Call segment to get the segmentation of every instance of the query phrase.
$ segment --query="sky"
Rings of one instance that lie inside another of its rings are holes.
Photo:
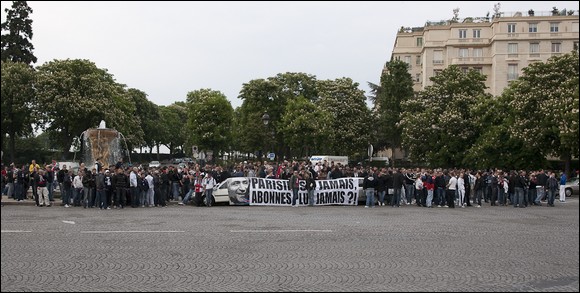
[[[35,67],[55,59],[87,59],[95,63],[97,67],[108,70],[118,82],[145,92],[150,100],[158,105],[168,105],[176,101],[185,101],[188,92],[204,88],[221,91],[236,108],[242,103],[238,96],[243,84],[252,80],[273,77],[279,73],[301,72],[313,75],[319,80],[348,77],[360,84],[359,88],[369,94],[368,82],[378,84],[383,65],[390,59],[397,31],[401,27],[423,26],[427,20],[451,19],[454,8],[460,8],[459,17],[477,17],[492,14],[495,1],[448,1],[426,2],[402,1],[380,2],[201,2],[76,2],[27,1],[32,10],[34,55],[39,59]],[[551,11],[554,6],[560,9],[579,9],[578,1],[551,1],[529,2],[501,1],[501,12]],[[6,18],[5,9],[11,7],[12,1],[1,1],[3,23]]]

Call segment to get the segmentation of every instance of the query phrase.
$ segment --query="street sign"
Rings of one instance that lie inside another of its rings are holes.
[[[268,153],[267,157],[271,160],[274,160],[275,156],[275,153]]]

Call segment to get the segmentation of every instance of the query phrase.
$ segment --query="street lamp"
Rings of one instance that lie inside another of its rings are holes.
[[[262,117],[262,121],[267,128],[268,126],[270,121],[270,117],[268,113],[266,112],[265,112]],[[274,137],[275,133],[273,128],[271,131],[272,138],[271,145],[271,152],[274,152],[273,147],[274,142]]]
[[[265,113],[264,113],[261,119],[262,119],[262,121],[266,127],[269,123],[270,119],[270,117],[267,112]]]

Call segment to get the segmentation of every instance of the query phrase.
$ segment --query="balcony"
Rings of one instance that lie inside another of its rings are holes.
[[[457,58],[452,58],[451,60],[451,64],[454,65],[491,65],[492,63],[492,58],[490,57],[459,57]]]
[[[446,43],[446,45],[451,46],[480,46],[487,45],[491,42],[489,38],[469,38],[465,39],[461,38],[463,39],[449,39]]]

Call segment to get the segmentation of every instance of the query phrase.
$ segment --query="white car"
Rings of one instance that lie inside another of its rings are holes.
[[[224,203],[229,204],[230,200],[229,195],[229,191],[228,187],[230,186],[230,182],[232,181],[232,178],[229,178],[213,187],[213,196],[214,198],[212,204],[213,205],[216,203]],[[204,205],[208,205],[206,203],[206,198],[205,193],[202,197],[202,201]]]
[[[159,168],[161,164],[160,163],[159,161],[151,161],[149,164],[149,168]]]

